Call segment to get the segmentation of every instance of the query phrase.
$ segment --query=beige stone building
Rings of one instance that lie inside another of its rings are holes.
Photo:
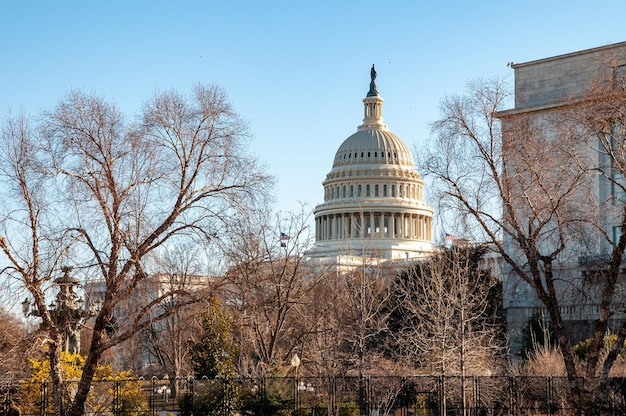
[[[517,140],[506,136],[507,128],[517,116],[529,116],[540,123],[562,113],[566,105],[576,102],[602,74],[612,73],[616,78],[626,74],[626,42],[624,42],[528,62],[511,64],[515,77],[515,97],[514,108],[497,114],[503,124],[504,140]],[[573,343],[591,336],[592,322],[599,316],[599,305],[594,301],[593,286],[588,280],[589,271],[611,251],[612,243],[602,236],[592,236],[586,242],[584,250],[568,247],[559,261],[561,279],[557,284],[560,301],[560,311],[566,324],[572,329]],[[503,272],[504,306],[507,318],[507,325],[513,351],[519,349],[522,329],[535,312],[547,316],[533,289],[505,268]],[[619,218],[615,217],[612,210],[616,205],[616,188],[606,176],[598,175],[591,183],[593,187],[591,194],[596,202],[594,210],[598,210],[602,229],[615,242],[620,233]],[[619,284],[614,297],[615,302],[624,303],[626,299],[625,285]],[[608,166],[601,152],[591,156],[596,160],[597,167]],[[615,313],[611,319],[623,320],[623,314]],[[508,249],[514,254],[515,248],[512,244]],[[607,172],[608,178],[613,173]]]

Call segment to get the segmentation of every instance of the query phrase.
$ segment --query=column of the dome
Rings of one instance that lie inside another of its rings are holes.
[[[385,212],[381,212],[381,229],[382,237],[384,238],[388,238],[388,234],[389,228],[386,224],[385,220],[386,218]]]
[[[423,234],[424,236],[423,228],[422,215],[419,215],[419,213],[416,217],[416,238],[419,240],[423,240]]]
[[[364,212],[361,211],[360,214],[360,220],[359,229],[360,227],[359,234],[359,238],[364,238],[366,233],[365,224],[365,217]]]
[[[343,214],[338,214],[337,217],[338,224],[337,231],[337,238],[338,240],[342,240],[343,238]]]
[[[319,217],[316,217],[315,220],[315,239],[316,241],[320,241],[319,234]]]
[[[336,214],[338,224],[337,225],[337,238],[338,240],[342,240],[343,238],[343,214],[338,214],[337,216]]]
[[[325,215],[324,218],[324,239],[325,241],[329,240],[329,220],[328,215]]]
[[[428,235],[427,237],[428,241],[432,241],[432,217],[428,217],[428,221],[427,225]]]
[[[380,217],[376,211],[372,211],[372,229],[374,232],[372,233],[372,237],[380,238]]]
[[[346,216],[347,215],[342,212],[339,216],[339,239],[342,240],[346,238]]]
[[[350,213],[349,216],[350,219],[349,226],[350,224],[349,233],[351,239],[355,238],[355,230],[354,217],[354,213]]]

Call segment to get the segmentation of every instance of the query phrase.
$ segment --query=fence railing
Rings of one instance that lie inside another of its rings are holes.
[[[85,415],[135,416],[198,415],[248,415],[252,416],[279,415],[313,416],[320,415],[352,416],[363,415],[379,416],[390,415],[402,416],[413,415],[437,416],[452,415],[555,415],[574,414],[574,403],[565,378],[553,377],[390,377],[304,377],[212,379],[164,379],[100,380],[94,382],[86,404]],[[0,415],[22,415],[45,416],[55,414],[50,382],[11,382],[0,386],[2,395]],[[609,379],[601,400],[594,407],[600,415],[626,415],[626,378]],[[63,384],[64,406],[68,406],[77,386],[77,381],[68,381]]]

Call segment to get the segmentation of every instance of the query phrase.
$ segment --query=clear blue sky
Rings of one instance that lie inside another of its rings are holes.
[[[362,100],[368,91],[370,66],[376,63],[378,91],[385,100],[383,116],[388,127],[414,150],[428,141],[430,123],[437,118],[439,101],[446,95],[463,92],[467,80],[505,75],[512,83],[513,71],[506,66],[509,61],[524,62],[626,40],[626,1],[425,1],[417,0],[395,1],[240,1],[234,0],[208,1],[60,1],[0,0],[0,116],[21,109],[33,115],[52,106],[71,88],[80,88],[113,100],[130,116],[138,112],[140,105],[155,89],[172,88],[187,92],[194,82],[216,82],[225,88],[239,113],[250,121],[253,138],[252,149],[278,179],[277,210],[298,210],[300,201],[312,208],[323,200],[322,182],[331,168],[335,151],[363,120]]]

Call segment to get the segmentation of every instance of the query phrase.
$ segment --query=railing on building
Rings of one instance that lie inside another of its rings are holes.
[[[85,415],[129,416],[202,415],[287,415],[306,416],[327,415],[347,416],[370,415],[375,416],[394,415],[398,416],[417,415],[433,416],[454,415],[560,415],[575,414],[566,379],[557,377],[391,377],[305,377],[213,379],[162,379],[107,380],[95,381]],[[47,382],[39,383],[21,382],[2,385],[1,415],[45,416],[54,414],[51,385]],[[626,380],[621,378],[609,379],[602,402],[598,402],[594,407],[602,415],[626,415]],[[75,381],[69,381],[63,386],[68,395],[75,390]],[[25,403],[31,399],[36,403]]]

